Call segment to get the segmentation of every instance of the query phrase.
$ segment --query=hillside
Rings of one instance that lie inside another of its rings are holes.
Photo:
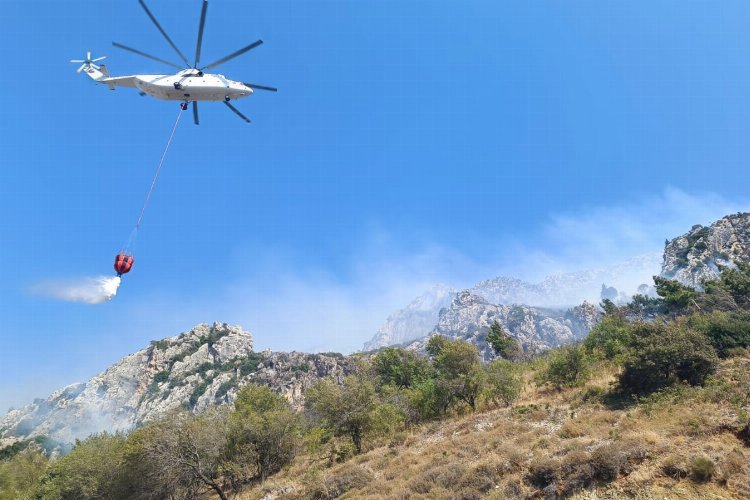
[[[639,404],[610,401],[606,395],[615,379],[615,368],[602,366],[585,386],[559,390],[535,385],[533,381],[535,368],[526,374],[522,395],[512,405],[418,426],[374,443],[365,453],[341,464],[322,464],[318,455],[300,454],[288,469],[240,496],[242,500],[261,499],[355,498],[466,499],[556,498],[567,497],[583,500],[626,498],[661,499],[741,499],[750,497],[750,434],[745,413],[750,384],[746,374],[750,366],[750,355],[724,361],[713,382],[702,388],[684,386],[644,399]],[[709,479],[702,479],[700,465],[693,463],[697,456],[707,458],[716,468]]]

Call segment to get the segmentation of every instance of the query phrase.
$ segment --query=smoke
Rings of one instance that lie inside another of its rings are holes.
[[[107,276],[99,276],[97,277],[88,277],[74,280],[58,281],[45,281],[37,284],[31,287],[31,292],[37,295],[64,301],[75,302],[80,302],[90,304],[100,304],[111,300],[116,294],[122,279],[118,276],[111,277]]]

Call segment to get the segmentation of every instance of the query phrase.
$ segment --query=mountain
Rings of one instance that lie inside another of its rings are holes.
[[[468,290],[473,294],[481,296],[493,304],[523,304],[535,307],[567,308],[586,301],[598,303],[601,299],[602,285],[615,288],[623,298],[636,292],[640,284],[651,283],[653,274],[657,274],[662,258],[660,254],[648,254],[636,257],[616,265],[574,272],[553,274],[536,283],[529,283],[515,278],[499,277],[479,282]]]
[[[723,217],[707,227],[696,225],[688,232],[666,243],[661,273],[663,277],[676,280],[688,286],[701,289],[701,281],[718,278],[720,266],[731,266],[738,262],[750,262],[750,213],[738,213]]]
[[[297,408],[301,408],[303,391],[318,379],[329,375],[339,380],[354,369],[353,359],[337,354],[322,354],[254,352],[252,335],[238,326],[215,322],[213,325],[201,324],[186,332],[158,341],[122,359],[87,382],[74,384],[57,391],[46,399],[38,399],[26,406],[11,411],[0,420],[0,449],[18,440],[44,436],[54,443],[64,446],[95,432],[127,430],[181,407],[198,412],[213,404],[232,404],[239,388],[251,382],[270,386],[282,394]]]
[[[443,285],[437,285],[415,299],[404,308],[395,312],[389,316],[372,339],[364,344],[363,351],[369,351],[392,345],[402,344],[424,336],[430,333],[439,319],[439,311],[449,305],[455,296],[456,291]]]
[[[477,345],[484,359],[489,360],[496,357],[485,339],[492,323],[496,321],[502,325],[506,331],[520,343],[525,352],[534,353],[584,338],[600,318],[600,313],[595,305],[586,302],[576,307],[568,309],[549,309],[537,308],[524,305],[494,305],[482,297],[466,290],[456,295],[449,307],[441,312],[439,320],[433,333],[453,339],[462,339]],[[429,335],[411,343],[406,348],[424,353]]]
[[[467,290],[472,296],[481,298],[489,304],[509,306],[516,303],[528,308],[554,308],[557,312],[538,313],[537,317],[548,315],[555,317],[563,316],[568,309],[584,302],[599,303],[605,293],[612,294],[606,297],[623,302],[636,293],[649,293],[653,274],[658,274],[663,257],[658,254],[646,254],[612,266],[575,272],[554,274],[537,283],[532,283],[515,278],[501,276],[479,282]],[[422,338],[435,331],[441,318],[441,310],[447,308],[457,296],[457,292],[442,285],[438,285],[417,298],[404,308],[391,314],[370,341],[364,344],[364,351],[373,350],[392,345],[402,345]],[[448,331],[457,332],[473,328],[473,324],[455,325]],[[535,336],[530,334],[518,339],[523,342]],[[542,338],[546,336],[539,330],[537,337]],[[558,344],[546,343],[547,347]]]

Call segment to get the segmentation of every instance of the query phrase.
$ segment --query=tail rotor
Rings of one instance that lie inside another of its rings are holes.
[[[91,52],[87,51],[86,59],[82,60],[70,60],[71,63],[82,63],[80,67],[77,69],[77,73],[79,73],[85,69],[94,68],[96,71],[100,70],[100,66],[94,63],[106,59],[106,55],[95,59],[91,59]]]

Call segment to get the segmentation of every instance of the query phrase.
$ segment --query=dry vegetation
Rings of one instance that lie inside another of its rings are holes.
[[[623,498],[750,498],[750,431],[745,403],[750,395],[750,356],[738,356],[723,362],[718,373],[703,387],[677,386],[632,403],[613,400],[609,389],[617,374],[612,365],[603,364],[594,369],[591,380],[582,387],[558,390],[534,385],[534,365],[527,367],[522,396],[509,407],[482,409],[474,413],[418,426],[379,442],[371,442],[364,452],[340,463],[323,461],[308,453],[300,453],[290,466],[261,485],[242,491],[240,499],[353,498],[569,498],[590,499]]]

